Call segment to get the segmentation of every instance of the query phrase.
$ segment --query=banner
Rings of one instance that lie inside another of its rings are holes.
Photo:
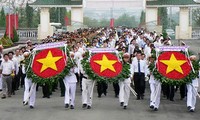
[[[66,44],[65,43],[67,42],[56,42],[54,43],[50,43],[46,44],[36,45],[34,49],[35,51],[47,49],[52,48],[56,48],[65,46]]]
[[[13,38],[14,35],[13,32],[14,29],[18,29],[18,15],[16,14],[10,14],[12,15],[7,15],[6,18],[6,35],[12,38]]]
[[[111,53],[116,52],[116,49],[114,48],[89,48],[87,49],[93,53]]]
[[[160,46],[156,48],[160,51],[185,51],[190,47],[188,46]]]

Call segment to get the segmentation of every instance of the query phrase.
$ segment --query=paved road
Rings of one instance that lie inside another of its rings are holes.
[[[176,97],[175,102],[168,101],[164,98],[161,99],[161,103],[159,111],[156,112],[152,111],[148,108],[149,104],[149,89],[146,93],[145,100],[139,101],[135,100],[136,98],[131,93],[130,104],[127,110],[123,110],[119,105],[118,99],[114,98],[113,88],[110,86],[108,91],[108,95],[106,97],[98,98],[96,90],[94,93],[94,97],[93,108],[90,110],[82,110],[81,106],[81,94],[79,89],[77,90],[76,99],[76,105],[74,110],[65,110],[63,100],[59,95],[59,90],[53,94],[51,99],[46,99],[42,98],[41,89],[37,93],[36,107],[32,110],[27,106],[22,106],[23,89],[16,92],[16,95],[4,100],[0,99],[0,120],[198,120],[200,116],[200,101],[198,98],[196,112],[194,113],[189,113],[186,108],[186,100],[179,100],[179,93],[176,93]],[[200,52],[200,40],[195,40],[191,41],[187,40],[184,42],[191,47],[189,48],[198,53]],[[177,43],[177,40],[172,42]]]
[[[81,94],[79,89],[77,90],[76,99],[76,105],[74,110],[67,110],[64,108],[63,101],[64,98],[59,97],[59,91],[58,91],[52,95],[51,99],[42,98],[41,89],[37,94],[37,98],[36,105],[35,109],[29,109],[28,106],[23,107],[22,103],[22,99],[23,89],[17,91],[16,95],[4,100],[0,99],[0,120],[198,120],[200,116],[200,101],[198,100],[196,112],[194,113],[189,113],[186,109],[186,102],[184,99],[183,101],[179,100],[179,95],[177,92],[175,102],[168,101],[164,98],[162,98],[160,107],[159,111],[155,112],[148,108],[149,104],[149,89],[146,93],[145,100],[139,101],[135,100],[136,96],[135,98],[131,93],[130,104],[127,110],[122,109],[119,105],[118,99],[113,96],[114,94],[112,86],[109,86],[108,94],[106,97],[98,98],[96,90],[94,93],[94,102],[92,110],[83,110],[81,107]]]

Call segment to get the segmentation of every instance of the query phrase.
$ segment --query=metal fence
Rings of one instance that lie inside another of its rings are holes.
[[[192,38],[195,39],[200,39],[200,27],[196,28],[192,28]]]
[[[35,39],[33,40],[37,39],[38,35],[38,33],[37,29],[18,29],[18,31],[17,31],[20,39],[25,39],[23,38],[28,39]]]

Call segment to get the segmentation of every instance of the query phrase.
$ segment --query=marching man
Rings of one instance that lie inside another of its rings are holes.
[[[187,95],[187,107],[189,111],[190,112],[194,112],[195,111],[196,99],[196,98],[198,94],[198,90],[197,92],[199,85],[199,78],[195,78],[197,79],[192,80],[192,83],[187,84],[187,92],[188,90]],[[199,72],[199,77],[200,75],[200,70]]]
[[[29,103],[30,109],[34,109],[36,97],[36,83],[35,85],[32,81],[32,79],[27,78],[27,75],[25,78],[25,88],[23,102],[24,105],[27,105],[29,101]],[[29,52],[25,52],[24,55],[25,59],[28,59],[30,53]],[[25,69],[25,65],[23,65],[22,68],[23,71]]]
[[[150,77],[149,81],[151,94],[150,95],[150,108],[154,110],[154,111],[158,111],[159,106],[160,102],[161,87],[161,85],[160,81],[156,80],[155,79],[152,73],[150,73]],[[154,62],[153,58],[150,58],[150,62],[153,63],[154,63]]]
[[[187,86],[187,107],[189,111],[190,112],[194,112],[195,111],[196,99],[196,98],[198,95],[199,80],[199,78],[197,78],[193,80],[192,79],[192,83],[188,83]],[[191,61],[196,60],[196,56],[190,56],[190,59]],[[200,78],[200,68],[199,70],[199,76]]]
[[[140,53],[139,51],[136,55],[136,60],[133,60],[132,64],[134,75],[134,80],[135,90],[137,94],[137,100],[144,99],[145,85],[145,76],[147,72],[147,66],[146,61],[141,59],[142,57],[141,51]]]
[[[95,81],[90,79],[89,79],[87,75],[83,69],[83,67],[81,63],[82,58],[81,60],[80,58],[79,67],[80,71],[82,74],[82,104],[83,104],[82,108],[84,108],[91,109],[93,96],[93,91],[95,83]]]
[[[70,107],[70,109],[74,109],[75,101],[76,86],[77,80],[75,73],[75,67],[74,67],[70,69],[70,71],[69,75],[66,76],[63,81],[64,81],[65,89],[65,102],[64,100],[65,104],[65,108],[69,108],[69,104],[71,104]],[[71,60],[72,59],[74,59],[74,53],[70,53]]]
[[[7,94],[8,97],[11,97],[12,87],[12,77],[14,77],[14,66],[13,62],[9,60],[9,58],[8,54],[4,54],[4,60],[1,64],[0,69],[0,75],[2,75],[2,86],[3,96],[0,98],[5,99]]]
[[[133,71],[131,67],[130,68],[130,73],[131,71],[130,77],[126,79],[123,81],[119,81],[120,92],[119,93],[119,100],[122,107],[123,105],[124,109],[127,109],[128,104],[130,95],[130,89],[131,85],[130,87],[131,82],[131,78],[133,75],[132,71]],[[128,61],[130,60],[130,56],[129,53],[125,53],[123,56],[123,61],[124,63],[122,64],[129,64]]]

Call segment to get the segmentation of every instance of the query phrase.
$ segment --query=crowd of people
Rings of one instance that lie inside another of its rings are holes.
[[[123,64],[130,64],[131,68],[130,70],[131,74],[129,78],[124,78],[124,81],[119,81],[119,83],[113,83],[113,87],[115,92],[115,97],[119,99],[120,105],[125,109],[127,109],[130,95],[130,90],[133,82],[135,91],[137,94],[137,100],[143,100],[145,96],[145,92],[147,83],[149,80],[150,90],[150,108],[157,112],[159,107],[161,94],[165,97],[171,101],[174,101],[175,92],[179,89],[181,98],[182,101],[187,95],[187,107],[190,112],[194,112],[195,108],[197,94],[192,89],[193,86],[198,87],[198,79],[193,80],[192,87],[191,84],[179,86],[166,85],[162,85],[159,81],[155,79],[152,73],[150,73],[148,67],[150,63],[155,62],[151,55],[151,51],[160,46],[171,46],[172,44],[171,40],[169,36],[163,36],[163,34],[157,34],[156,31],[150,32],[142,28],[125,28],[120,27],[116,28],[97,28],[79,29],[73,32],[70,32],[54,34],[42,40],[42,43],[37,44],[42,44],[54,42],[65,41],[68,46],[71,46],[70,55],[75,61],[78,66],[70,69],[70,74],[65,77],[64,80],[60,80],[58,85],[57,82],[52,86],[42,85],[43,90],[44,98],[49,98],[52,94],[58,87],[60,84],[61,97],[65,97],[64,103],[66,108],[74,109],[75,105],[75,95],[77,87],[78,82],[82,92],[82,107],[87,109],[91,109],[92,105],[93,91],[95,85],[97,85],[97,91],[99,99],[103,95],[107,95],[107,90],[109,85],[105,82],[99,82],[95,83],[95,80],[89,79],[82,66],[80,61],[83,59],[84,55],[88,48],[114,48],[119,51],[123,53]],[[15,95],[15,91],[20,88],[24,88],[24,104],[27,104],[26,100],[30,97],[29,104],[30,108],[33,109],[35,105],[36,92],[39,86],[40,85],[34,86],[32,94],[29,97],[30,90],[33,83],[31,79],[26,77],[26,72],[25,65],[24,61],[34,48],[31,41],[27,41],[27,46],[16,50],[7,54],[3,54],[3,46],[0,47],[1,61],[1,68],[0,66],[1,74],[0,89],[2,92],[2,99]],[[182,45],[186,45],[183,42]]]

